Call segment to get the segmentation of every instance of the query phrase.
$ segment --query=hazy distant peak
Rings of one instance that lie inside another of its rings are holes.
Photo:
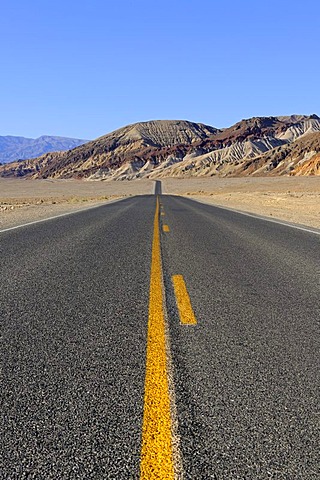
[[[36,139],[13,136],[0,136],[0,163],[8,163],[17,160],[21,160],[35,158],[48,152],[59,151],[64,151],[72,149],[87,142],[86,140],[63,137],[44,135]]]

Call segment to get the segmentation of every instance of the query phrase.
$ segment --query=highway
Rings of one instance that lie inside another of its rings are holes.
[[[198,480],[319,479],[319,335],[320,301],[320,235],[174,196],[161,194],[161,182],[156,182],[155,195],[137,196],[85,211],[0,233],[1,399],[1,417],[0,479],[193,479]]]

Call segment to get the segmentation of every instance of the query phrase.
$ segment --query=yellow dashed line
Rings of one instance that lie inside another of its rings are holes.
[[[161,213],[161,216],[165,216],[165,212],[163,210]]]
[[[172,429],[168,374],[168,363],[166,349],[165,323],[162,286],[162,272],[160,246],[159,213],[159,202],[157,197],[157,201],[154,223],[150,285],[148,331],[147,342],[146,370],[143,425],[142,430],[142,443],[140,473],[140,480],[174,480]]]
[[[163,231],[166,232],[170,232],[170,229],[168,225],[163,225]]]
[[[181,324],[186,324],[190,325],[197,324],[197,321],[194,314],[189,296],[184,279],[182,275],[173,275],[172,278],[177,305],[179,313],[180,319]]]

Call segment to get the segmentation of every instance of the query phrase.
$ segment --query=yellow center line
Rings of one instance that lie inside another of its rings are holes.
[[[159,201],[157,197],[156,212],[155,210],[150,283],[149,310],[147,344],[143,426],[142,427],[142,442],[140,472],[140,480],[151,480],[155,479],[162,480],[174,480],[173,449],[173,443],[172,439],[173,431],[171,415],[168,372],[168,361],[166,351],[166,342],[165,321],[163,299],[162,272],[160,245],[159,214]]]
[[[170,232],[170,229],[168,225],[163,225],[163,231],[166,232]]]
[[[191,325],[198,324],[192,308],[191,302],[186,286],[184,279],[182,275],[173,275],[172,278],[177,305],[181,324],[186,324]]]

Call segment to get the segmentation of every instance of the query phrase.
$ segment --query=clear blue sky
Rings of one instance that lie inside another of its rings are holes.
[[[0,103],[0,135],[17,135],[35,137],[45,134],[91,139],[130,123],[153,119],[183,119],[198,121],[219,127],[228,126],[243,118],[254,116],[299,113],[320,113],[320,4],[318,0],[239,1],[191,0],[137,0],[133,1],[83,0],[13,0],[1,4],[0,31],[1,48]]]

